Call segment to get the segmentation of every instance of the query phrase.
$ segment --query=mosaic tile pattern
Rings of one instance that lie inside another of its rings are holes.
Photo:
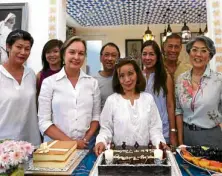
[[[155,24],[178,23],[183,23],[185,19],[187,23],[206,23],[207,19],[206,4],[206,0],[67,0],[67,10],[68,14],[72,17],[82,26],[102,26],[125,25]],[[202,14],[199,18],[198,14]],[[185,16],[184,13],[182,13],[186,10]],[[147,16],[147,11],[149,13]],[[166,9],[169,8],[169,11]]]

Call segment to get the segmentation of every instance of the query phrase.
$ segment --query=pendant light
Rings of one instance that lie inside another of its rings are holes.
[[[167,36],[170,36],[172,34],[172,30],[170,25],[169,14],[170,9],[168,8],[167,7],[168,20],[168,25],[167,29],[166,33],[167,31]]]
[[[183,12],[184,16],[184,25],[181,30],[181,34],[183,42],[188,42],[191,38],[191,30],[190,32],[188,25],[187,27],[185,19],[186,11]]]
[[[149,21],[147,26],[147,30],[145,31],[145,34],[143,35],[143,42],[147,41],[147,40],[154,40],[155,36],[152,34],[152,31],[149,29]],[[147,19],[148,19],[148,14],[149,14],[149,12],[147,12]],[[147,20],[148,21],[148,20]]]
[[[166,25],[164,24],[165,27],[164,30],[162,37],[162,42],[165,42],[167,35]],[[165,24],[166,20],[165,22],[166,17],[165,19],[166,15],[163,15],[164,21]]]
[[[206,26],[204,30],[204,35],[207,36],[208,36],[208,27],[206,23]]]
[[[200,18],[201,14],[198,14],[199,18],[199,29],[198,36],[203,35],[203,33],[201,29],[201,22]]]

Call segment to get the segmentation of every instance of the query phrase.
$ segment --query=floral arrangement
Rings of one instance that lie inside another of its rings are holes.
[[[7,140],[0,143],[0,173],[7,173],[8,175],[12,173],[17,169],[18,169],[18,166],[28,160],[28,155],[29,157],[32,153],[34,149],[34,147],[33,145],[29,143],[24,141],[19,141]]]

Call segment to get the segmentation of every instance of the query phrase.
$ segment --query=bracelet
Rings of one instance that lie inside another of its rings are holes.
[[[169,130],[172,132],[177,132],[177,129],[173,128]]]

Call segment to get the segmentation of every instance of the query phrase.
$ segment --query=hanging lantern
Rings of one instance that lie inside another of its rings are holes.
[[[146,32],[145,30],[145,34],[143,36],[143,42],[147,41],[148,40],[154,40],[155,39],[154,34],[153,36],[151,29],[150,31],[149,27],[148,25]]]

